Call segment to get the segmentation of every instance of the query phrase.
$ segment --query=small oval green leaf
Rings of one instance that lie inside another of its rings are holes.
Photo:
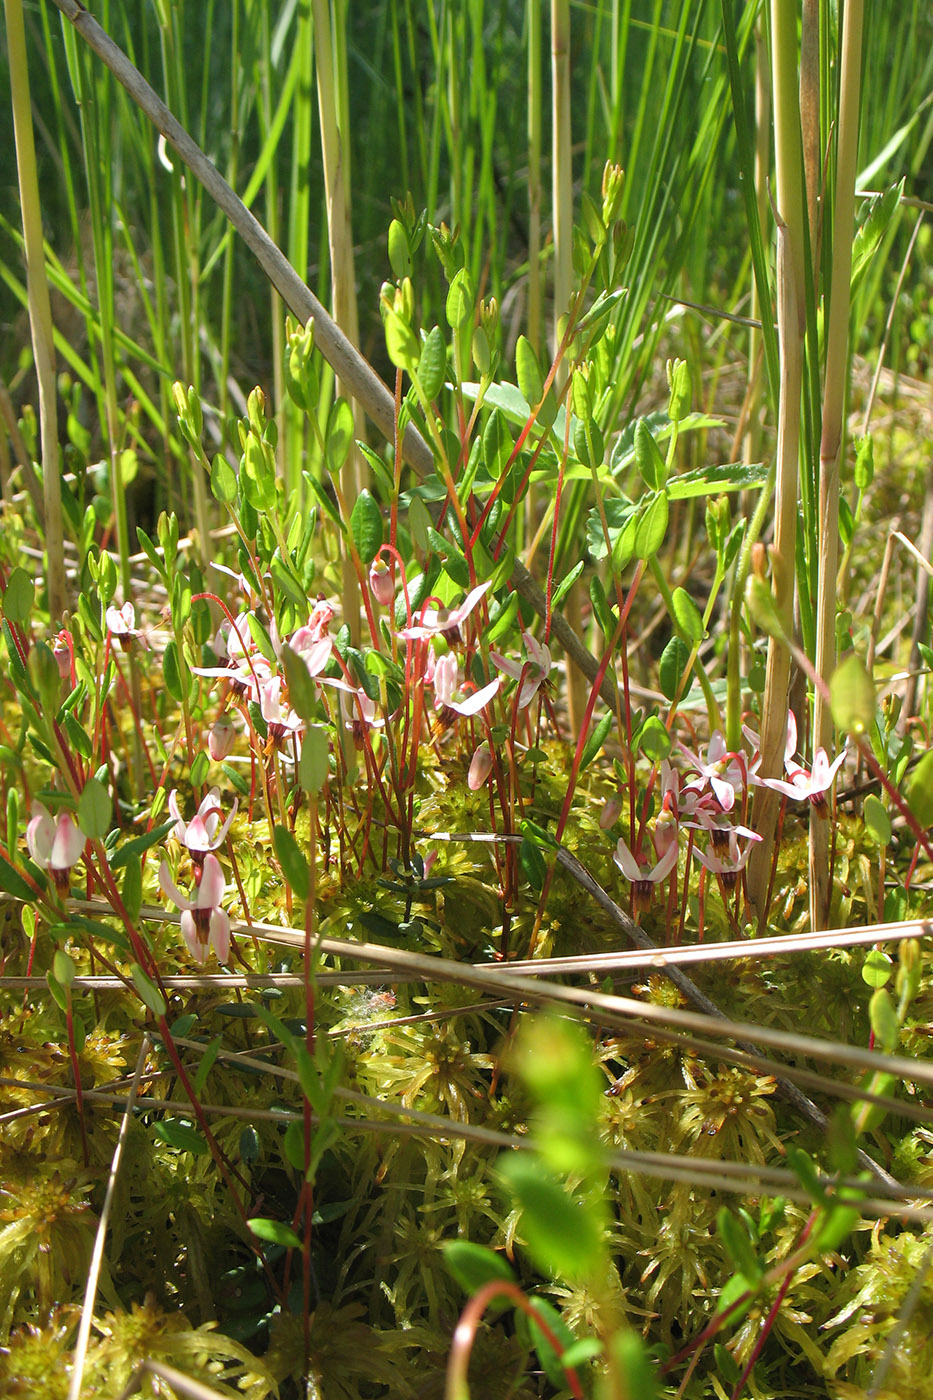
[[[166,1015],[166,1004],[161,991],[138,964],[134,964],[132,971],[132,979],[143,1003],[158,1019]]]
[[[35,596],[35,585],[23,568],[17,565],[11,570],[2,599],[3,611],[5,619],[15,625],[22,625],[27,621],[32,608]]]
[[[874,722],[876,703],[875,687],[863,661],[856,653],[852,652],[838,666],[830,679],[830,697],[832,717],[837,728],[857,736],[866,733]]]
[[[109,792],[97,778],[90,778],[86,784],[78,801],[77,812],[80,827],[85,836],[93,840],[102,840],[109,830],[112,813],[112,800]]]
[[[691,648],[681,637],[675,636],[667,643],[662,654],[659,665],[659,683],[665,698],[672,701],[677,697],[682,687],[682,682],[690,656]]]
[[[302,1242],[296,1233],[288,1225],[268,1218],[254,1217],[249,1220],[248,1224],[251,1230],[256,1237],[265,1241],[300,1250],[302,1246]]]
[[[703,640],[704,632],[702,616],[697,606],[685,589],[679,587],[674,590],[672,597],[674,618],[680,631],[687,641],[694,645],[698,644]]]
[[[669,512],[668,498],[662,491],[650,498],[638,515],[635,532],[634,549],[635,557],[647,561],[655,556],[663,543],[667,528]]]
[[[439,327],[435,326],[428,334],[422,347],[418,368],[418,377],[423,391],[428,400],[436,399],[444,385],[447,365],[446,346],[443,335]]]
[[[360,493],[351,513],[350,524],[352,538],[362,561],[366,566],[371,563],[383,542],[383,521],[379,506],[369,491],[364,488]]]
[[[275,825],[273,832],[273,841],[276,854],[287,882],[293,893],[301,900],[307,900],[310,887],[310,874],[307,858],[302,852],[293,834],[285,826]]]

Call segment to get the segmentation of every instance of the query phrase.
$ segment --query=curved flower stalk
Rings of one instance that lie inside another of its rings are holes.
[[[31,808],[31,817],[26,829],[26,841],[30,856],[36,865],[43,869],[47,869],[60,895],[67,897],[70,871],[80,858],[84,849],[86,837],[70,813],[64,811],[54,819],[44,804],[34,801]]]
[[[525,646],[527,659],[523,662],[515,661],[494,651],[490,651],[490,660],[501,671],[520,682],[516,707],[521,710],[529,705],[542,685],[546,683],[552,667],[551,653],[546,645],[538,642],[530,632],[523,631],[522,635]]]
[[[178,805],[177,790],[172,789],[168,801],[169,812],[177,821],[172,834],[190,853],[195,861],[201,862],[208,852],[214,851],[221,846],[237,811],[238,799],[234,800],[233,807],[221,826],[222,810],[220,804],[220,790],[214,786],[204,797],[194,818],[187,824],[182,817]]]
[[[191,901],[180,892],[172,879],[167,862],[163,860],[160,867],[159,882],[163,892],[182,912],[180,926],[187,946],[193,958],[200,963],[205,963],[211,945],[220,963],[226,962],[229,956],[231,931],[229,917],[221,906],[226,890],[226,884],[220,864],[216,856],[209,852],[205,855],[196,900]]]

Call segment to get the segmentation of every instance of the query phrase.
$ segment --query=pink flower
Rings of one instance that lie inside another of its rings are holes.
[[[51,643],[51,649],[55,658],[61,678],[74,684],[75,680],[74,667],[74,644],[73,637],[70,631],[66,629],[61,629]]]
[[[529,705],[541,686],[546,682],[552,665],[549,648],[535,639],[530,632],[523,631],[522,635],[528,659],[523,663],[511,660],[494,651],[490,652],[490,659],[497,668],[521,682],[516,706],[521,709]]]
[[[332,648],[332,639],[325,634],[319,634],[317,630],[309,624],[296,630],[289,640],[289,646],[304,662],[311,676],[317,677],[330,659]]]
[[[450,609],[422,607],[417,624],[398,632],[399,637],[406,640],[417,640],[442,635],[451,646],[462,640],[460,629],[466,619],[491,586],[491,580],[478,585],[468,594],[458,608]]]
[[[270,738],[276,743],[282,743],[290,735],[297,736],[304,728],[304,722],[294,710],[282,704],[282,676],[276,675],[262,682],[259,688],[261,713],[268,727]]]
[[[449,652],[437,659],[434,669],[433,681],[435,698],[435,707],[439,712],[452,711],[462,716],[472,716],[481,711],[499,690],[500,682],[497,678],[478,691],[470,693],[465,691],[461,684],[458,658]]]
[[[107,608],[105,616],[107,628],[111,635],[125,649],[133,639],[138,639],[144,649],[150,650],[149,643],[141,631],[136,628],[135,608],[132,602],[128,601],[119,609],[112,605]]]
[[[60,894],[68,895],[69,872],[82,855],[86,838],[69,812],[62,812],[54,819],[44,805],[36,801],[31,806],[31,818],[27,826],[26,835],[27,846],[32,859],[37,866],[48,870]]]
[[[194,818],[186,824],[180,814],[177,798],[177,790],[171,790],[168,801],[169,812],[177,821],[172,833],[179,842],[186,847],[196,861],[202,860],[206,853],[218,849],[224,840],[238,807],[238,799],[234,800],[232,810],[221,827],[220,789],[213,787],[204,797]]]
[[[248,621],[248,613],[238,614],[234,625],[225,619],[213,640],[213,649],[219,657],[227,657],[227,665],[212,667],[191,667],[194,673],[203,676],[224,678],[230,681],[236,695],[258,702],[260,683],[271,676],[271,666],[258,650],[253,640]]]
[[[598,819],[599,828],[606,831],[612,826],[621,814],[623,809],[621,794],[617,793],[607,798],[604,803]]]
[[[676,844],[670,847],[653,867],[648,863],[637,860],[623,839],[619,838],[613,858],[627,880],[635,884],[646,882],[650,884],[658,883],[666,878],[676,864],[678,852]]]
[[[826,793],[847,756],[847,746],[831,763],[824,748],[818,747],[814,758],[812,770],[807,770],[792,759],[797,746],[796,722],[792,711],[788,711],[787,738],[785,753],[785,771],[789,781],[754,777],[753,781],[762,786],[767,786],[793,801],[809,799],[818,811],[826,811]]]
[[[735,803],[737,791],[742,789],[747,781],[747,768],[743,756],[727,750],[725,738],[718,729],[712,735],[708,744],[706,760],[701,759],[680,742],[680,747],[699,775],[686,784],[685,792],[693,791],[700,792],[708,783],[724,811],[730,811]]]
[[[726,844],[727,854],[725,858],[716,855],[712,848],[705,853],[696,847],[694,854],[701,865],[711,872],[718,875],[727,889],[733,888],[737,882],[738,875],[747,863],[753,844],[761,839],[760,835],[738,826],[729,832]],[[746,840],[744,847],[740,852],[739,843],[740,835]]]
[[[361,687],[354,687],[340,677],[322,677],[321,682],[330,686],[341,692],[339,699],[341,712],[345,717],[344,726],[351,731],[355,748],[359,749],[363,748],[364,736],[372,729],[385,727],[385,719],[376,718],[376,705]]]
[[[613,855],[613,859],[632,886],[633,903],[635,910],[645,909],[649,906],[654,885],[666,879],[676,866],[678,855],[678,847],[675,841],[652,868],[649,863],[636,859],[625,842],[620,837]]]
[[[161,889],[182,911],[180,923],[182,933],[192,957],[200,963],[206,962],[209,946],[213,946],[219,962],[224,963],[228,960],[230,945],[230,920],[221,905],[226,889],[225,881],[219,861],[211,852],[205,858],[195,901],[191,901],[181,894],[171,876],[167,862],[163,860],[160,867],[159,880]]]
[[[316,602],[309,617],[307,628],[313,640],[319,640],[327,635],[330,623],[335,615],[335,608],[321,595]]]

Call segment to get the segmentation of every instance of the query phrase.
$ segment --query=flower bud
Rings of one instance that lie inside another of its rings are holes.
[[[608,831],[622,813],[622,802],[617,794],[608,798],[604,804],[598,820],[599,828]]]
[[[236,730],[232,720],[225,716],[221,716],[211,727],[208,733],[207,742],[208,751],[212,761],[217,762],[222,761],[232,750],[236,736]]]
[[[603,202],[602,213],[603,222],[608,229],[618,218],[621,211],[625,180],[625,172],[618,164],[608,161],[604,168],[601,193]]]
[[[395,598],[394,570],[389,567],[382,558],[377,556],[373,561],[369,573],[369,583],[373,596],[381,606],[390,607]]]
[[[485,783],[492,769],[492,755],[488,743],[484,742],[475,749],[471,762],[468,774],[468,786],[471,791],[478,791]]]

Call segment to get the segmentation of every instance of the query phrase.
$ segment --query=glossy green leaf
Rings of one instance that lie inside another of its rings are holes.
[[[355,431],[352,407],[346,399],[341,397],[335,403],[328,418],[325,445],[325,464],[329,473],[336,476],[341,472],[348,458],[353,442]]]
[[[428,400],[436,399],[445,383],[447,366],[447,349],[443,334],[437,325],[427,335],[422,346],[417,373],[423,391]]]
[[[468,1297],[473,1295],[486,1284],[495,1281],[516,1282],[514,1272],[504,1257],[490,1249],[467,1240],[458,1239],[449,1241],[441,1247],[446,1268]],[[501,1306],[508,1306],[507,1300]]]
[[[514,445],[505,414],[499,409],[494,409],[490,415],[483,431],[482,441],[484,465],[489,476],[496,480],[500,477],[514,449]]]
[[[142,875],[141,862],[138,855],[132,855],[125,862],[125,870],[121,890],[121,897],[130,919],[134,921],[138,918],[142,903]]]
[[[524,335],[519,335],[515,351],[517,380],[519,389],[530,408],[536,407],[540,402],[543,395],[543,378],[535,351],[530,342]]]
[[[689,594],[681,587],[677,587],[672,594],[674,618],[680,631],[687,641],[695,645],[699,644],[703,639],[704,631],[702,616],[696,604]]]
[[[865,799],[863,809],[863,817],[866,829],[876,844],[883,847],[889,845],[893,832],[891,819],[881,799],[876,794],[868,794]]]
[[[176,824],[174,818],[172,818],[148,832],[124,842],[110,858],[111,869],[115,869],[123,865],[134,856],[138,858],[146,851],[164,839]]]
[[[161,1141],[178,1150],[188,1152],[198,1156],[206,1156],[209,1152],[208,1145],[200,1131],[185,1121],[172,1118],[167,1118],[153,1124],[153,1132]]]
[[[875,687],[863,661],[856,653],[852,652],[838,666],[830,679],[830,700],[833,721],[839,730],[858,736],[867,732],[874,721],[876,705]]]
[[[600,718],[586,741],[580,763],[579,772],[583,772],[600,751],[615,722],[615,717],[611,712]]]
[[[238,489],[237,476],[233,467],[222,454],[216,453],[212,461],[210,475],[210,484],[212,493],[216,500],[223,504],[232,504],[237,498]]]
[[[457,330],[474,315],[475,295],[471,277],[466,268],[461,268],[452,279],[446,300],[445,309],[447,321],[452,330]]]
[[[913,772],[907,791],[907,801],[914,816],[921,827],[927,829],[933,826],[933,749],[929,749],[922,757]]]
[[[874,992],[869,1003],[869,1014],[870,1022],[876,1041],[881,1049],[888,1054],[893,1053],[897,1046],[900,1034],[900,1025],[893,999],[885,988],[881,987]]]
[[[651,497],[639,508],[635,530],[634,545],[635,557],[645,561],[649,560],[657,554],[666,536],[669,513],[668,499],[666,494],[660,492]]]
[[[540,1160],[517,1153],[500,1160],[499,1170],[522,1212],[519,1230],[537,1267],[574,1283],[596,1274],[604,1264],[605,1253],[601,1221],[595,1211],[569,1194],[565,1186],[551,1175]]]
[[[681,637],[675,636],[666,644],[659,663],[659,681],[661,690],[667,700],[673,701],[681,691],[684,676],[691,652],[691,648]]]
[[[861,971],[862,979],[871,987],[877,989],[886,985],[893,973],[893,959],[881,949],[871,949],[866,958]]]
[[[92,840],[102,840],[109,830],[112,816],[112,799],[106,787],[96,778],[92,777],[87,782],[79,798],[77,808],[78,822],[84,834]]]
[[[34,603],[35,593],[35,586],[25,569],[18,565],[10,571],[2,600],[3,613],[6,620],[15,625],[21,626],[27,622]]]
[[[33,903],[37,899],[37,894],[4,855],[0,852],[0,890],[27,904]]]
[[[163,995],[157,986],[138,964],[134,964],[132,970],[132,980],[145,1006],[158,1018],[164,1017],[166,1013],[166,1005]]]
[[[310,872],[307,858],[301,850],[293,834],[285,826],[275,825],[273,832],[273,841],[276,854],[287,882],[293,893],[301,900],[307,900],[310,888]]]
[[[309,793],[318,793],[323,786],[329,772],[329,748],[328,731],[324,726],[312,724],[307,728],[303,741],[298,767],[298,776],[302,789]]]
[[[663,490],[667,477],[666,463],[645,420],[641,417],[635,425],[634,440],[635,463],[640,476],[651,491]]]
[[[350,527],[353,540],[362,561],[367,566],[371,563],[383,542],[383,524],[382,515],[378,504],[368,490],[364,488],[360,493],[352,509],[350,520]]]

